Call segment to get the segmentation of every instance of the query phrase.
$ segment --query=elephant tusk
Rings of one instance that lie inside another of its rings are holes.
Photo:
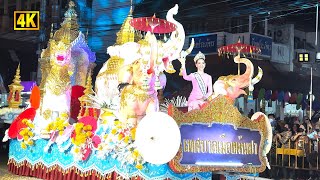
[[[254,85],[260,81],[263,75],[263,71],[258,65],[258,72],[257,76],[253,79],[252,78],[251,84]]]
[[[190,46],[186,51],[187,53],[187,55],[191,53],[194,47],[195,42],[194,44],[194,38],[192,38]]]

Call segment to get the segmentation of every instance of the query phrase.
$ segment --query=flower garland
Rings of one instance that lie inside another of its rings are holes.
[[[27,119],[23,119],[22,122],[23,124],[27,125],[27,127],[20,130],[19,135],[20,135],[18,139],[21,140],[21,146],[24,150],[25,148],[26,150],[27,146],[31,146],[34,145],[34,141],[32,139],[34,136],[33,129],[34,131],[34,125],[31,121]]]

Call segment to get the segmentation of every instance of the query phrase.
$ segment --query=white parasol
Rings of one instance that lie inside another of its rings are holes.
[[[170,116],[164,113],[160,112],[155,112],[146,115],[139,123],[136,130],[136,142],[137,148],[139,152],[145,161],[154,164],[160,165],[168,162],[174,158],[179,149],[180,145],[181,137],[179,128],[174,119]]]

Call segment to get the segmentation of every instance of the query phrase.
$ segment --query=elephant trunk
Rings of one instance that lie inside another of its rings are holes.
[[[246,65],[246,70],[244,74],[238,76],[237,79],[238,87],[240,88],[244,88],[248,87],[251,83],[251,81],[253,74],[254,68],[252,63],[249,59],[245,58],[240,58],[240,56],[236,56],[234,59],[234,62],[237,63],[242,63]]]
[[[165,52],[168,53],[168,60],[171,61],[178,59],[183,48],[185,39],[185,32],[183,27],[182,24],[177,21],[173,18],[173,15],[176,15],[178,12],[178,5],[176,4],[175,6],[168,11],[166,17],[167,21],[168,21],[176,25],[176,31],[175,31],[171,34],[170,39],[166,42],[164,46],[166,50]]]

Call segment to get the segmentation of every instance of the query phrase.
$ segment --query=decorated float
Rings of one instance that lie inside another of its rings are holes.
[[[172,17],[178,13],[178,4],[169,10],[165,20],[153,17],[132,18],[132,9],[117,35],[116,44],[107,48],[110,58],[101,69],[96,79],[96,92],[92,88],[91,72],[96,57],[86,44],[85,36],[79,31],[73,2],[71,1],[60,29],[52,33],[47,48],[42,51],[40,62],[42,73],[41,86],[33,88],[29,107],[18,116],[6,132],[5,140],[10,139],[8,170],[14,174],[49,179],[117,179],[122,178],[141,179],[212,179],[212,172],[253,174],[264,171],[268,163],[266,156],[270,149],[271,141],[271,128],[267,117],[261,113],[257,113],[250,119],[241,115],[234,105],[235,97],[245,93],[243,89],[253,85],[253,64],[246,58],[235,57],[235,63],[244,63],[247,67],[245,74],[222,76],[214,85],[215,92],[211,99],[198,110],[183,113],[171,104],[163,112],[159,112],[158,91],[164,88],[166,83],[165,71],[171,73],[175,72],[171,61],[181,58],[186,58],[193,48],[193,41],[187,50],[183,50],[185,33],[182,25]],[[164,38],[158,39],[154,34],[159,34]]]

